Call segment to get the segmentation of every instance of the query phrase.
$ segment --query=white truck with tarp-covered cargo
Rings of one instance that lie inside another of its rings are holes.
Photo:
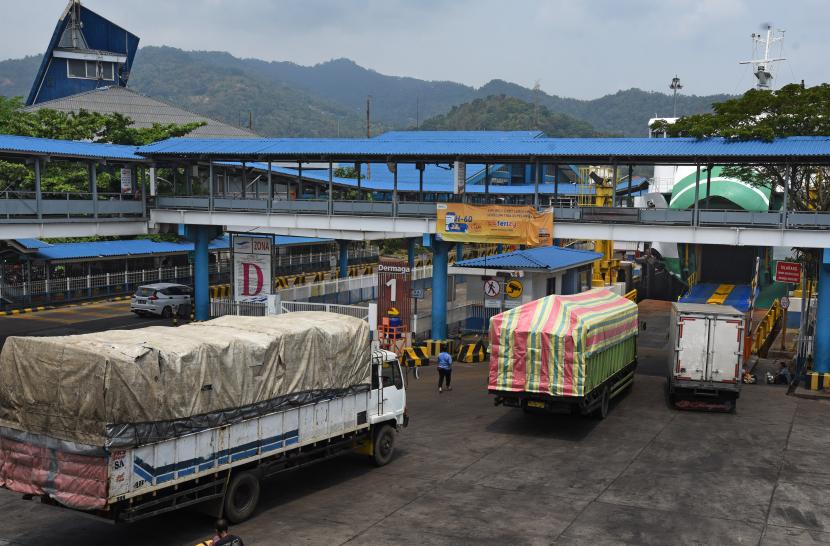
[[[262,479],[355,450],[366,452],[380,466],[391,460],[398,430],[406,424],[406,396],[401,369],[393,352],[371,350],[367,321],[330,313],[304,312],[267,317],[225,317],[175,328],[157,327],[60,337],[8,337],[0,357],[0,485],[27,498],[99,516],[115,522],[131,522],[187,506],[210,502],[234,523],[246,519],[255,511]]]

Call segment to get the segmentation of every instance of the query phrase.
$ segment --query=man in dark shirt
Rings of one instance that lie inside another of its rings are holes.
[[[219,519],[216,524],[216,536],[211,546],[244,546],[244,543],[240,537],[229,533],[228,528],[228,522],[224,519]]]

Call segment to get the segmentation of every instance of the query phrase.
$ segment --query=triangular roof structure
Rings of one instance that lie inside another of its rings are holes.
[[[139,41],[139,37],[81,5],[80,0],[70,0],[57,23],[25,104],[31,105],[94,89],[103,85],[126,86]]]
[[[49,101],[27,108],[28,111],[46,108],[66,112],[77,112],[81,110],[105,114],[110,113],[121,114],[133,120],[135,128],[151,128],[154,123],[183,125],[198,122],[207,123],[187,135],[193,138],[250,138],[258,136],[250,130],[234,126],[203,116],[196,114],[154,98],[148,97],[124,87],[109,86]]]

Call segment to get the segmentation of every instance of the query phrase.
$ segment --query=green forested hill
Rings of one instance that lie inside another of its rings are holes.
[[[532,104],[516,98],[502,95],[478,99],[454,107],[446,114],[434,117],[421,124],[421,130],[540,130],[552,137],[587,137],[598,136],[597,132],[587,123],[563,114],[552,112],[544,106]]]
[[[391,128],[409,128],[426,119],[449,112],[452,107],[492,96],[503,95],[546,107],[551,113],[564,114],[588,124],[601,133],[634,136],[645,135],[648,118],[671,113],[672,99],[667,94],[631,89],[591,100],[558,97],[501,80],[494,80],[478,89],[457,83],[385,75],[362,67],[347,59],[338,59],[312,66],[302,66],[289,62],[270,62],[254,59],[241,59],[224,52],[189,52],[167,47],[140,48],[129,84],[135,90],[231,123],[246,123],[249,110],[253,113],[255,130],[265,135],[286,136],[337,136],[357,136],[365,134],[365,103],[367,95],[372,95],[373,134]],[[22,59],[0,61],[0,94],[8,96],[27,95],[41,56],[33,56]],[[702,97],[681,95],[678,99],[678,113],[692,114],[708,111],[711,103],[725,99],[725,94]]]

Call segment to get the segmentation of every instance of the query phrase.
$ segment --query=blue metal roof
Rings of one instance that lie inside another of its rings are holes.
[[[727,162],[747,158],[795,158],[830,159],[830,136],[778,138],[772,141],[742,141],[719,138],[700,139],[690,138],[574,138],[480,139],[458,138],[326,139],[209,139],[175,138],[141,147],[137,153],[150,157],[156,156],[193,157],[228,159],[242,158],[327,160],[339,158],[357,160],[411,160],[423,159],[453,161],[457,159],[476,160],[487,158],[493,161],[519,159],[553,161],[601,160],[604,164],[620,159],[641,159],[679,162],[683,160],[692,161]]]
[[[556,271],[588,264],[602,258],[602,254],[590,251],[550,246],[516,251],[497,255],[475,258],[456,262],[455,267],[525,270],[527,269]]]
[[[333,241],[332,239],[310,237],[292,236],[274,235],[274,244],[278,246],[289,246],[313,244],[329,243]]]
[[[178,243],[166,242],[156,242],[149,240],[134,239],[128,240],[90,242],[44,244],[45,246],[38,247],[38,251],[31,256],[35,259],[48,260],[62,260],[86,258],[153,255],[175,253],[182,253],[193,251],[194,247],[193,243],[185,242]],[[227,238],[217,238],[210,242],[209,250],[225,250],[229,248],[229,242]]]
[[[47,260],[61,260],[106,257],[129,257],[190,252],[194,250],[193,242],[156,242],[144,239],[67,243],[49,243],[36,239],[16,239],[17,243],[28,249],[38,250],[30,256],[34,259]],[[332,240],[317,238],[274,235],[274,244],[278,246],[288,246],[326,243]],[[209,250],[226,250],[230,248],[230,240],[227,234],[212,240],[209,245]]]
[[[454,140],[465,140],[483,142],[497,140],[522,140],[534,138],[544,137],[545,135],[542,131],[534,130],[532,131],[392,131],[384,133],[372,138],[375,140],[404,140],[408,141],[419,140],[433,140],[437,139]]]
[[[96,89],[99,83],[97,79],[69,78],[67,72],[67,65],[64,59],[54,57],[56,49],[72,52],[98,54],[117,54],[126,56],[126,61],[120,69],[115,69],[113,85],[125,86],[138,48],[139,38],[79,3],[80,29],[85,44],[79,44],[75,47],[61,43],[61,39],[71,20],[71,2],[63,12],[56,25],[29,94],[26,104],[30,105]]]
[[[96,159],[139,161],[146,161],[143,157],[136,155],[136,146],[130,146],[66,140],[48,139],[11,135],[0,135],[0,152],[17,153],[28,155],[51,156],[65,158]]]

